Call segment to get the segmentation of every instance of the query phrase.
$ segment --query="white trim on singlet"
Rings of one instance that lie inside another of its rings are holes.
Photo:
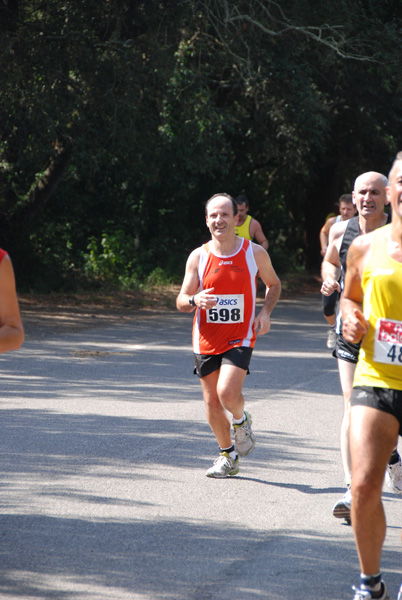
[[[254,309],[251,314],[248,326],[247,337],[244,338],[244,347],[249,347],[253,336],[253,325],[255,317],[256,299],[256,287],[255,279],[258,272],[258,268],[255,260],[252,243],[250,240],[245,255],[250,281],[250,287],[252,294],[252,300]],[[204,244],[201,248],[198,270],[198,274],[200,285],[200,290],[204,290],[202,283],[204,274],[208,259],[208,255],[210,251],[216,257],[224,260],[237,255],[243,247],[245,238],[241,238],[241,244],[238,250],[231,255],[227,255],[223,256],[213,251],[212,245],[209,241],[206,245],[209,251],[207,251]],[[193,341],[193,352],[199,355],[200,351],[199,341],[200,335],[200,310],[197,310],[196,318],[194,322]]]
[[[251,242],[246,252],[246,258],[248,269],[250,281],[250,288],[252,292],[252,300],[254,309],[251,314],[248,331],[247,338],[244,339],[244,346],[249,347],[253,333],[253,326],[255,317],[256,301],[256,287],[255,279],[258,272],[258,268],[255,259],[252,244]]]

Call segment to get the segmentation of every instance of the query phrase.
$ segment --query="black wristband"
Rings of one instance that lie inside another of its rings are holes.
[[[194,299],[194,294],[189,300],[189,304],[193,307],[197,306],[196,305]]]

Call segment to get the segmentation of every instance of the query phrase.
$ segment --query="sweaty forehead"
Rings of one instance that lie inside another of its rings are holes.
[[[369,177],[367,178],[363,178],[356,181],[355,191],[358,192],[362,190],[372,190],[385,191],[385,186],[382,180],[378,178]]]
[[[218,210],[232,211],[233,213],[232,205],[231,201],[227,198],[223,197],[217,197],[212,200],[209,202],[207,210],[207,214],[210,214],[215,211]]]

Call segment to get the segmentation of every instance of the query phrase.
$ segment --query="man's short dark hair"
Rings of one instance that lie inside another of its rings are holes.
[[[342,202],[348,203],[352,203],[353,202],[353,198],[352,194],[344,194],[342,195],[341,195],[338,202],[339,202],[339,205]]]
[[[212,196],[212,197],[208,199],[205,205],[205,213],[207,216],[208,207],[209,203],[214,199],[218,197],[222,197],[226,198],[230,200],[232,204],[233,212],[234,216],[236,216],[238,212],[237,205],[237,204],[234,198],[230,195],[226,193],[217,193]]]
[[[235,201],[237,205],[242,204],[246,204],[247,208],[249,206],[249,202],[247,197],[244,195],[239,195],[235,197]]]

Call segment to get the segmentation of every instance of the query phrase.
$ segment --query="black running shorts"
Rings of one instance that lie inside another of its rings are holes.
[[[387,388],[363,386],[356,386],[353,390],[351,398],[351,406],[366,406],[374,408],[392,415],[399,421],[400,426],[399,431],[399,435],[402,435],[402,390],[396,390]]]
[[[222,354],[212,355],[208,355],[194,354],[194,359],[195,365],[194,370],[194,374],[197,374],[201,378],[206,376],[215,371],[219,370],[222,364],[230,364],[245,370],[249,373],[248,369],[252,354],[253,349],[248,347],[234,347]]]
[[[358,360],[358,357],[361,343],[354,343],[348,342],[343,338],[342,334],[338,334],[337,339],[336,346],[332,354],[336,358],[349,362],[356,364]]]

